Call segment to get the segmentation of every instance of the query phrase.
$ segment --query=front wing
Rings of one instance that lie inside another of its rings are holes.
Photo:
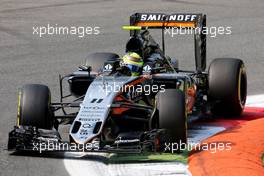
[[[136,132],[121,133],[116,139],[115,141],[110,144],[104,144],[98,139],[93,140],[93,142],[84,144],[79,144],[62,141],[59,133],[55,130],[50,130],[38,129],[34,127],[24,126],[15,126],[13,130],[9,133],[8,144],[8,150],[19,151],[30,151],[42,153],[43,152],[49,152],[53,151],[60,152],[93,152],[116,153],[132,153],[153,152],[157,152],[161,151],[161,144],[166,132],[160,129],[143,132],[140,131]]]

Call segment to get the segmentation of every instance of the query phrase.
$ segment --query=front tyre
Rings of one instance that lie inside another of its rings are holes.
[[[48,87],[44,85],[36,84],[27,84],[22,87],[19,91],[18,104],[18,110],[17,125],[27,126],[31,126],[44,129],[52,129],[53,125],[53,114],[50,108],[50,91]]]
[[[185,96],[183,92],[179,90],[173,89],[166,89],[165,92],[161,93],[161,92],[157,94],[157,107],[159,114],[159,128],[164,129],[169,133],[165,142],[168,143],[177,143],[178,145],[187,143],[187,128],[186,113],[186,109]]]

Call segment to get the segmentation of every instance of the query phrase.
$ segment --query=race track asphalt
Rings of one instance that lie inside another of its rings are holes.
[[[34,157],[14,156],[5,151],[7,140],[7,134],[15,123],[17,103],[17,88],[26,83],[37,83],[46,84],[51,88],[53,101],[58,100],[58,74],[64,74],[69,73],[82,63],[87,54],[96,51],[110,51],[123,55],[126,42],[128,38],[128,31],[122,31],[120,27],[129,22],[129,15],[135,12],[199,12],[207,14],[207,26],[232,26],[232,35],[220,35],[215,38],[208,37],[207,50],[208,62],[217,57],[234,57],[244,59],[247,68],[248,78],[248,95],[264,93],[264,52],[263,48],[264,42],[264,10],[264,0],[258,0],[199,0],[195,1],[187,0],[158,0],[146,1],[136,0],[132,1],[122,0],[92,0],[88,1],[52,0],[43,1],[23,0],[0,0],[0,114],[0,176],[7,176],[18,175],[22,176],[31,175],[68,175],[60,156],[51,158],[47,157]],[[41,38],[33,33],[33,27],[40,26],[47,26],[47,24],[62,26],[100,26],[100,35],[91,35],[81,38],[76,36],[62,35],[45,36]],[[193,68],[194,63],[192,46],[194,41],[191,36],[185,37],[180,36],[167,39],[167,54],[180,59],[180,66],[187,68]]]

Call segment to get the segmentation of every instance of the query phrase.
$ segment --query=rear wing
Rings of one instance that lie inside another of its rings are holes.
[[[206,15],[199,13],[195,14],[189,13],[176,13],[172,14],[154,13],[136,13],[130,16],[130,26],[125,27],[130,31],[130,36],[138,34],[139,30],[151,28],[149,29],[162,29],[162,40],[163,52],[165,53],[164,30],[164,29],[169,28],[188,28],[195,29],[195,31],[199,31],[198,33],[194,33],[195,56],[195,63],[197,72],[201,72],[205,71],[206,67],[206,34],[200,31],[206,26]]]
[[[154,13],[136,13],[130,16],[130,25],[133,26],[138,26],[154,28],[173,27],[189,27],[193,28],[202,26],[202,21],[203,15],[201,14],[172,14]]]

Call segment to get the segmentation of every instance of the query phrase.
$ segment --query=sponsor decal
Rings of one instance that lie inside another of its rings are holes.
[[[90,103],[100,103],[104,100],[103,99],[99,99],[93,98],[95,99],[92,99]],[[93,107],[95,109],[98,107]]]
[[[79,134],[82,135],[88,135],[88,130],[82,129],[81,129]]]
[[[104,71],[112,71],[113,66],[110,64],[108,64],[104,66]]]
[[[143,72],[151,72],[152,69],[151,68],[149,65],[147,65],[143,67]]]
[[[116,141],[113,143],[118,144],[122,144],[129,143],[140,142],[140,140],[138,139],[127,139],[123,140],[121,139]]]
[[[90,121],[97,122],[101,120],[98,118],[94,119],[90,118],[79,118],[78,121]]]
[[[86,112],[85,114],[80,114],[81,117],[101,117],[101,114],[104,112],[96,112],[88,111],[90,112]]]
[[[92,110],[97,109],[95,110],[101,109],[102,110],[103,109],[107,109],[105,107],[93,106],[88,106],[90,107],[85,106],[82,108],[87,109],[94,109]],[[104,99],[98,99],[102,101]],[[96,98],[96,100],[97,100],[97,99]]]
[[[196,21],[197,17],[197,15],[195,14],[173,14],[169,15],[161,14],[140,14],[140,21],[151,21],[155,22],[156,21],[161,21],[178,22],[192,22]]]
[[[86,123],[81,126],[84,128],[91,128],[93,126],[91,124],[87,123]]]

